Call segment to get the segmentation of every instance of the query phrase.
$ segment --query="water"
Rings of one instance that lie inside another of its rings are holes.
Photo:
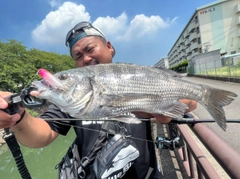
[[[67,136],[59,136],[53,143],[48,146],[44,148],[38,149],[33,149],[27,148],[21,145],[21,151],[22,151],[25,163],[31,175],[32,179],[52,179],[57,178],[57,170],[55,169],[55,165],[59,163],[73,141],[75,137],[75,134],[73,130],[70,130]],[[16,164],[10,151],[7,145],[3,145],[0,149],[0,179],[21,179],[21,177],[16,166]]]

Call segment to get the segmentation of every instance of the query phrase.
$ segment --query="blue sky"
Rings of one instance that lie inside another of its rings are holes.
[[[117,52],[113,62],[125,62],[134,63],[140,65],[153,65],[158,62],[161,58],[166,57],[171,48],[194,12],[196,8],[213,2],[216,0],[123,0],[77,0],[73,1],[55,0],[25,0],[21,1],[17,0],[2,0],[0,7],[0,39],[3,41],[7,39],[13,39],[22,42],[28,49],[35,48],[41,50],[50,51],[62,54],[68,54],[68,50],[64,43],[66,33],[76,24],[81,21],[85,20],[89,21],[102,30],[108,39],[113,45]]]

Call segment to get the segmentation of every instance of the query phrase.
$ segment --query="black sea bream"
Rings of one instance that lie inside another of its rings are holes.
[[[232,92],[213,88],[208,86],[191,83],[184,80],[165,70],[152,67],[124,64],[98,64],[100,65],[88,66],[69,70],[57,73],[53,75],[43,69],[39,69],[39,73],[43,78],[43,80],[33,82],[33,84],[38,90],[31,93],[34,96],[45,99],[59,107],[62,111],[67,113],[71,116],[83,120],[117,120],[129,123],[139,123],[140,121],[130,112],[145,112],[153,114],[161,114],[173,118],[181,118],[188,107],[187,105],[178,101],[181,99],[191,99],[196,101],[205,107],[222,129],[226,130],[226,119],[223,107],[231,103],[237,95]]]

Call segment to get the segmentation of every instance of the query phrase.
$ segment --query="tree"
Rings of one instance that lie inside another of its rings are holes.
[[[39,68],[44,68],[48,70],[53,73],[60,71],[66,70],[75,67],[74,61],[72,59],[69,55],[62,55],[52,52],[41,51],[36,49],[31,49],[29,50],[19,42],[15,40],[9,40],[5,43],[1,41],[0,42],[0,90],[7,91],[16,92],[20,91],[28,85],[30,85],[33,79],[38,79],[40,78],[36,75]]]
[[[169,68],[172,70],[178,72],[186,72],[186,69],[188,65],[188,60],[185,60],[181,62],[177,65]]]

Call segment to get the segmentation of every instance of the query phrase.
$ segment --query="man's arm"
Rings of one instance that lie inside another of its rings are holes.
[[[39,148],[44,147],[51,143],[58,135],[58,133],[54,132],[47,123],[47,122],[39,118],[32,117],[26,110],[26,112],[22,120],[17,124],[15,123],[20,119],[20,115],[23,113],[24,109],[20,107],[20,112],[16,114],[12,115],[7,114],[7,113],[2,110],[0,110],[0,128],[9,128],[10,126],[10,131],[14,132],[15,135],[18,141],[22,144],[28,147],[35,148]],[[12,93],[2,92],[0,94],[0,109],[4,109],[7,108],[8,104],[6,102],[3,98],[3,96],[8,96]]]

